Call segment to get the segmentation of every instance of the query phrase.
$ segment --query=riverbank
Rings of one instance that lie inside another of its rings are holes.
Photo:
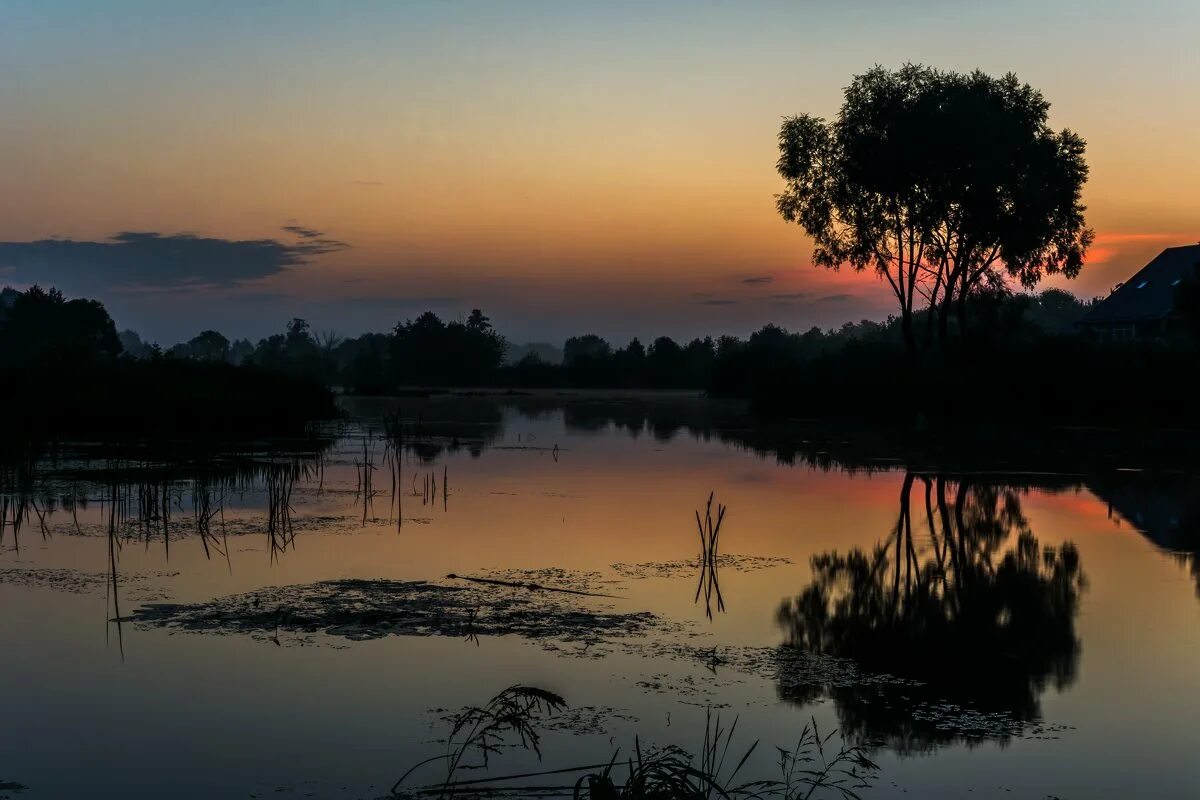
[[[66,437],[109,438],[130,436],[181,439],[207,439],[215,437],[252,438],[302,435],[313,421],[338,417],[333,392],[316,381],[251,367],[177,359],[136,360],[120,358],[111,362],[70,369],[25,368],[12,370],[6,377],[6,390],[0,398],[0,418],[11,437],[52,439]]]

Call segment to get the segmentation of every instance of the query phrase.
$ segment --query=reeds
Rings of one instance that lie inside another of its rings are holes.
[[[713,619],[713,601],[715,597],[717,611],[724,614],[725,606],[718,579],[718,546],[721,527],[726,510],[724,505],[718,504],[716,520],[712,517],[714,494],[711,491],[705,509],[705,516],[702,521],[699,511],[694,512],[701,546],[700,557],[700,570],[694,602],[698,603],[702,594],[704,595],[706,615],[709,620]]]
[[[267,534],[271,560],[275,561],[281,553],[294,544],[295,534],[291,516],[294,510],[290,503],[295,481],[295,474],[288,469],[267,473],[266,483],[268,506]]]
[[[117,630],[118,644],[122,660],[124,660],[122,619],[119,607],[118,561],[121,544],[118,535],[119,496],[117,483],[113,482],[110,487],[110,498],[108,510],[108,533],[107,537],[108,567],[109,574],[106,583],[106,616],[108,609],[108,599],[111,598],[113,617]],[[110,625],[106,619],[106,644],[108,640]]]
[[[373,474],[377,469],[373,462],[374,450],[374,442],[369,431],[362,441],[362,461],[354,460],[358,481],[356,492],[356,500],[362,501],[362,527],[366,526],[367,521],[376,492],[373,487]]]
[[[707,710],[701,747],[696,755],[676,745],[644,749],[636,736],[633,755],[622,763],[615,752],[607,762],[493,777],[460,779],[460,771],[487,766],[490,755],[497,755],[514,735],[522,747],[541,756],[537,725],[543,718],[566,707],[563,697],[531,687],[516,686],[506,689],[482,707],[469,708],[454,718],[446,752],[412,766],[391,789],[393,795],[447,798],[458,796],[480,797],[515,796],[522,792],[554,793],[580,800],[811,800],[818,798],[859,799],[858,791],[869,787],[879,769],[862,747],[840,743],[836,752],[830,748],[836,731],[822,736],[813,717],[792,749],[777,748],[779,777],[739,781],[760,742],[755,741],[742,751],[734,749],[738,718],[726,728],[720,715]],[[446,777],[440,784],[421,786],[402,794],[400,787],[419,767],[439,761],[447,762]],[[508,786],[513,781],[583,773],[571,786]],[[482,764],[466,764],[467,753],[480,755]]]
[[[499,754],[508,737],[517,737],[522,748],[533,750],[541,758],[540,737],[536,724],[541,717],[550,715],[565,708],[566,702],[562,697],[546,690],[527,686],[515,685],[507,688],[482,706],[468,708],[455,717],[447,740],[445,753],[422,761],[405,772],[392,788],[392,794],[397,794],[402,783],[416,770],[422,766],[439,761],[445,761],[446,779],[437,787],[436,796],[441,799],[454,797],[460,784],[459,776],[462,770],[488,765],[490,757]],[[472,755],[481,760],[482,764],[468,764],[467,759]]]
[[[231,571],[227,534],[224,522],[224,505],[225,497],[223,493],[214,501],[212,490],[208,480],[192,479],[192,506],[196,532],[200,537],[206,558],[211,559],[211,551],[215,551],[227,560],[227,568]],[[219,518],[221,537],[219,543],[212,529],[211,522]]]

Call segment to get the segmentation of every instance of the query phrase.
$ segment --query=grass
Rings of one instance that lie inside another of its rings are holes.
[[[445,753],[423,760],[406,771],[391,789],[397,797],[471,798],[526,795],[535,791],[540,795],[570,797],[574,800],[814,800],[818,798],[860,799],[859,791],[870,786],[879,769],[862,747],[838,741],[834,750],[835,731],[822,735],[814,718],[804,727],[794,748],[776,748],[778,777],[767,779],[742,779],[759,744],[757,740],[743,750],[734,749],[737,719],[726,727],[719,716],[707,710],[701,747],[696,754],[676,745],[644,749],[636,736],[632,756],[621,762],[617,750],[607,762],[494,777],[463,779],[462,772],[488,766],[491,757],[499,755],[504,747],[515,744],[541,757],[539,723],[568,706],[560,695],[520,685],[507,688],[483,706],[467,708],[453,719]],[[446,772],[441,782],[402,790],[402,785],[421,767],[440,761]],[[511,781],[579,773],[574,784],[558,786],[511,786]]]
[[[483,706],[469,707],[455,718],[446,745],[446,752],[422,761],[405,772],[392,788],[392,793],[397,794],[401,785],[411,774],[422,766],[440,761],[445,764],[445,778],[438,787],[436,796],[440,798],[454,797],[460,785],[460,773],[465,769],[488,765],[490,758],[500,753],[500,748],[510,736],[516,736],[523,748],[531,749],[541,758],[540,735],[536,724],[539,718],[565,708],[567,704],[563,698],[551,692],[533,687],[514,685],[499,693]],[[471,757],[477,758],[481,764],[470,762]]]

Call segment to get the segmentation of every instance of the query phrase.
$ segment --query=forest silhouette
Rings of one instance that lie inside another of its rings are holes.
[[[463,320],[444,321],[430,311],[397,324],[392,331],[348,338],[316,333],[300,318],[254,345],[209,330],[168,349],[143,343],[133,331],[118,332],[102,304],[35,287],[23,292],[5,289],[0,307],[0,363],[22,390],[5,396],[10,416],[52,430],[193,429],[200,420],[216,429],[297,432],[309,421],[336,415],[333,394],[396,395],[452,390],[526,391],[540,389],[692,390],[713,397],[748,399],[760,417],[808,417],[904,426],[939,421],[978,428],[1009,423],[1102,425],[1114,427],[1193,426],[1200,393],[1193,369],[1199,339],[1187,335],[1168,340],[1106,341],[1074,327],[1089,305],[1058,289],[1037,294],[981,293],[967,303],[972,328],[954,337],[951,360],[936,352],[908,353],[900,320],[850,322],[835,330],[795,333],[770,323],[744,339],[731,336],[703,337],[681,344],[664,335],[644,346],[636,337],[619,348],[591,333],[564,341],[562,362],[552,363],[532,351],[514,363],[505,359],[510,344],[479,309]]]

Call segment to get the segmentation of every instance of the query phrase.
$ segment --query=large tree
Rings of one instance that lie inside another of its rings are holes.
[[[1003,285],[1010,279],[1032,288],[1047,274],[1078,275],[1093,234],[1085,225],[1081,193],[1087,177],[1083,139],[1067,129],[1056,133],[1047,123],[1049,105],[1040,93],[1011,74],[996,79],[977,71],[965,75],[917,65],[906,65],[895,71],[878,67],[855,77],[845,92],[843,107],[833,122],[808,115],[787,118],[780,129],[778,171],[787,184],[777,199],[778,212],[788,221],[798,223],[815,241],[814,262],[829,268],[873,269],[886,281],[897,301],[906,345],[913,351],[919,346],[913,315],[925,307],[944,347],[952,315],[965,330],[967,298],[984,287]]]

